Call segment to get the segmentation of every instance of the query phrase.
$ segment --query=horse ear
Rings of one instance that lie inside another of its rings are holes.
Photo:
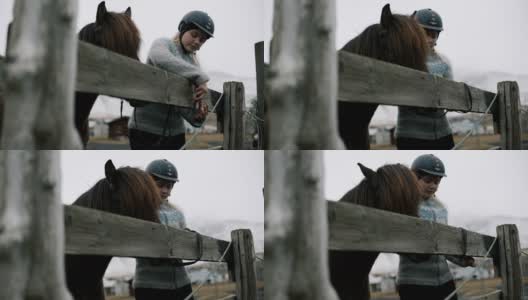
[[[131,7],[128,7],[125,12],[125,16],[126,15],[131,18]]]
[[[359,166],[361,171],[368,181],[368,179],[372,179],[376,174],[373,170],[365,166],[360,163],[358,163],[358,167]]]
[[[390,4],[386,4],[383,8],[382,10],[381,19],[380,23],[382,27],[386,29],[386,28],[390,27],[391,22],[392,24],[393,15],[390,8]]]
[[[96,19],[96,23],[97,25],[101,25],[103,22],[105,15],[106,17],[107,11],[105,4],[105,1],[103,1],[99,3],[97,10]]]
[[[113,160],[108,160],[105,164],[105,176],[108,181],[112,187],[113,187],[115,183],[115,179],[116,169],[112,161]]]

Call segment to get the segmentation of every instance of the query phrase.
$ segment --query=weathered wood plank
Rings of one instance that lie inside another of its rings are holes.
[[[192,86],[189,80],[180,76],[143,63],[99,47],[79,41],[77,82],[76,91],[97,93],[120,98],[135,99],[159,103],[169,104],[187,107],[192,107]],[[210,109],[213,107],[209,93],[206,100]]]
[[[499,114],[498,119],[500,128],[502,149],[509,150],[518,150],[522,149],[522,141],[520,121],[520,99],[519,88],[516,82],[507,81],[498,83],[498,112]]]
[[[241,82],[225,82],[223,87],[224,91],[224,136],[223,149],[238,150],[244,149],[244,118],[245,104],[244,87]]]
[[[265,115],[265,108],[266,104],[265,97],[265,91],[266,65],[264,61],[264,42],[262,41],[255,44],[255,61],[256,69],[257,91],[257,107],[256,112],[259,119],[258,124],[258,141],[259,149],[264,149],[263,145],[267,144],[265,141],[264,121]]]
[[[352,102],[375,103],[390,105],[424,107],[484,113],[495,94],[490,92],[466,85],[466,84],[445,79],[426,73],[399,66],[358,55],[339,51],[339,85],[338,100]]]
[[[328,201],[329,235],[329,249],[336,250],[352,250],[409,253],[465,255],[483,257],[494,240],[491,236],[484,235],[454,227],[424,220],[358,205]],[[496,246],[489,256],[495,255]],[[464,239],[463,232],[467,235]]]
[[[257,300],[256,287],[255,256],[253,242],[253,238],[250,230],[246,229],[239,229],[231,232],[233,252],[234,270],[236,285],[236,291],[237,299],[253,300]]]
[[[105,255],[132,257],[178,258],[191,260],[199,258],[199,254],[196,233],[180,230],[155,223],[140,220],[76,206],[70,206],[66,205],[64,209],[66,234],[66,254],[82,254]],[[218,261],[227,247],[228,242],[208,237],[203,235],[203,255],[200,260],[207,261]]]
[[[499,269],[503,284],[502,283],[503,299],[506,300],[512,300],[523,299],[523,289],[522,274],[520,262],[520,249],[519,234],[516,225],[510,224],[502,225],[497,227],[497,233],[499,249]]]

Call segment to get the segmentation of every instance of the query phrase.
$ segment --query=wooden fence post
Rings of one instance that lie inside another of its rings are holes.
[[[234,279],[236,282],[236,291],[237,299],[244,300],[256,300],[256,282],[255,259],[255,255],[253,243],[253,238],[250,230],[246,229],[242,229],[238,230],[231,231],[233,261],[233,269]]]
[[[265,98],[266,92],[265,85],[266,71],[264,59],[264,42],[262,41],[255,44],[255,59],[256,69],[257,91],[257,111],[256,109],[258,120],[258,141],[259,149],[265,149],[264,145],[267,145],[267,134],[265,131],[265,126],[264,122],[265,118],[266,104]]]
[[[63,208],[60,195],[60,176],[59,153],[55,151],[0,151],[0,279],[8,288],[0,289],[0,299],[48,299],[67,300],[71,299],[67,289],[64,270],[64,235]]]
[[[6,91],[1,149],[81,149],[80,139],[75,129],[73,120],[74,104],[73,98],[77,63],[77,38],[75,27],[77,16],[77,1],[53,0],[32,1],[26,0],[16,0],[14,7],[14,18],[6,61]]]
[[[224,94],[223,98],[224,100],[224,138],[223,149],[238,150],[244,149],[244,120],[245,102],[244,87],[241,82],[225,82],[223,86]]]
[[[336,300],[338,298],[330,283],[328,267],[328,230],[327,207],[323,190],[323,153],[319,151],[283,150],[281,151],[265,151],[265,221],[266,225],[265,234],[266,266],[264,270],[264,279],[266,283],[266,299],[282,300],[293,299]]]
[[[271,63],[269,73],[268,123],[269,133],[269,150],[283,149],[343,149],[344,146],[338,135],[337,125],[337,88],[338,82],[337,53],[335,47],[335,18],[336,11],[335,0],[311,0],[307,1],[275,1],[273,25],[273,43],[271,51]]]
[[[519,234],[516,225],[507,224],[505,225],[501,225],[497,227],[497,239],[499,250],[500,277],[502,278],[502,291],[504,300],[516,300],[523,299],[523,292],[522,273],[520,261],[520,251]]]
[[[503,82],[499,82],[497,87],[498,93],[498,113],[499,131],[501,134],[501,145],[503,150],[522,150],[520,118],[520,101],[519,88],[517,82],[508,81]]]

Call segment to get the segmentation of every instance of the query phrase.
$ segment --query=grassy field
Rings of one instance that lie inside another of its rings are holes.
[[[458,299],[462,300],[464,299],[468,299],[472,297],[480,296],[494,291],[500,288],[502,282],[500,278],[491,278],[493,279],[476,280],[472,280],[467,282],[461,289],[458,293]],[[371,294],[371,300],[397,300],[400,298],[396,292],[388,293],[384,293],[379,292]],[[523,280],[525,286],[528,286],[528,277],[524,277]],[[461,281],[457,282],[457,287],[463,282]]]
[[[472,136],[467,139],[466,140],[460,150],[485,150],[500,145],[500,135],[483,135],[481,136]],[[371,149],[380,150],[391,150],[396,149],[396,145],[371,145]],[[528,143],[528,133],[524,133],[522,139],[524,142],[524,144]],[[454,136],[454,140],[455,144],[462,140],[463,136]]]
[[[205,285],[195,294],[194,299],[197,300],[213,300],[220,299],[229,295],[235,294],[236,286],[235,282],[228,282],[226,283],[219,283],[215,284]],[[127,297],[119,296],[109,296],[105,299],[112,300],[133,300],[136,298],[125,296]],[[257,282],[257,288],[264,288],[264,283],[262,282]],[[193,284],[193,290],[196,290],[197,286]]]

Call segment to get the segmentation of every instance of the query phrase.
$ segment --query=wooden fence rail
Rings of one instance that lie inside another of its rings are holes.
[[[235,230],[231,232],[231,246],[225,257],[221,259],[222,255],[229,246],[229,242],[202,235],[202,256],[198,245],[197,234],[192,232],[173,228],[159,224],[82,207],[64,205],[64,218],[66,235],[65,252],[69,254],[77,254],[100,255],[128,257],[175,258],[191,260],[227,262],[232,278],[236,282],[237,290],[237,299],[256,300],[256,292],[255,255],[251,231],[246,229]]]
[[[181,76],[155,67],[85,42],[79,41],[78,48],[78,63],[76,87],[75,91],[96,93],[120,98],[141,100],[151,102],[188,107],[192,107],[192,86],[189,80]],[[226,139],[224,143],[224,149],[243,149],[244,144],[239,137],[244,137],[243,126],[245,103],[243,84],[237,81],[238,87],[234,90],[230,86],[235,83],[224,84],[224,95],[228,93],[231,105],[225,105],[219,104],[217,111],[223,111],[226,115],[223,126]],[[6,62],[4,58],[0,57],[0,97],[4,92]],[[216,102],[221,99],[211,97],[211,94],[220,95],[217,91],[212,90],[206,96],[205,100],[211,112]],[[230,93],[232,90],[238,92]],[[239,140],[234,140],[235,136]],[[223,104],[228,103],[224,100]]]
[[[426,73],[355,54],[338,51],[339,65],[338,101],[369,103],[442,109],[468,112],[485,113],[494,98],[497,97],[489,112],[494,116],[495,131],[501,133],[501,144],[503,149],[521,149],[520,104],[519,88],[516,82],[500,82],[497,86],[498,95],[473,87],[461,82],[456,82]]]
[[[501,225],[497,227],[497,238],[470,231],[417,218],[353,204],[327,201],[327,209],[329,229],[329,249],[336,250],[370,251],[385,252],[457,255],[464,255],[476,257],[483,257],[489,252],[488,257],[493,258],[494,263],[503,281],[502,290],[503,299],[522,299],[523,288],[520,255],[519,233],[515,225]]]

